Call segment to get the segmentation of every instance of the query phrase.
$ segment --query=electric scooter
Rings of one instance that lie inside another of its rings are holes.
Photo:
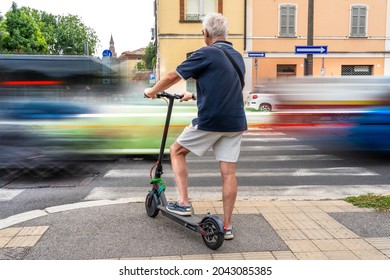
[[[157,95],[157,98],[166,98],[168,101],[168,107],[158,160],[154,165],[150,171],[150,174],[152,187],[146,196],[145,205],[147,216],[155,218],[161,210],[162,215],[196,232],[201,234],[203,240],[208,248],[215,250],[222,246],[224,239],[224,229],[222,220],[218,216],[208,213],[206,217],[200,218],[194,215],[188,216],[181,216],[167,211],[166,207],[168,204],[165,193],[166,186],[162,179],[163,169],[162,164],[164,153],[173,106],[174,100],[182,98],[182,96],[174,94],[174,95],[164,92]],[[153,175],[153,171],[155,168],[154,177]]]

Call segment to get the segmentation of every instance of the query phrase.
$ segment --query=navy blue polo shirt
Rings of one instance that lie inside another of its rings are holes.
[[[198,125],[198,129],[202,130],[222,132],[235,132],[244,131],[248,128],[245,114],[241,82],[239,76],[234,67],[224,52],[215,46],[206,46],[194,52],[190,57],[177,67],[176,72],[184,79],[194,78],[197,82],[197,95],[198,117],[192,121],[193,125]],[[214,44],[221,46],[227,50],[236,62],[244,77],[245,73],[245,68],[244,61],[241,54],[235,50],[230,42],[220,41]]]

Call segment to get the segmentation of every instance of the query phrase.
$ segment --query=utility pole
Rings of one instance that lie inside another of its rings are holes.
[[[307,45],[309,46],[313,46],[313,42],[314,24],[314,0],[308,0],[308,19],[307,38]],[[307,57],[305,63],[305,68],[306,70],[304,75],[311,76],[313,75],[313,54],[307,54]]]

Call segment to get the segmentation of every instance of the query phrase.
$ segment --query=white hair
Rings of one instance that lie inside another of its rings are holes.
[[[203,28],[208,30],[209,36],[213,38],[222,37],[227,38],[228,32],[228,22],[227,20],[222,14],[218,13],[210,13],[205,16],[203,20]]]

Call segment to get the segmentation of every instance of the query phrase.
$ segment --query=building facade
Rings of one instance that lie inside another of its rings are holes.
[[[229,20],[229,41],[231,41],[236,49],[244,54],[244,22],[245,0],[155,0],[156,16],[156,50],[157,48],[156,75],[157,79],[167,73],[173,70],[193,52],[205,45],[202,33],[202,20],[204,15],[211,12],[219,12],[225,15]],[[194,81],[181,81],[171,89],[174,91],[194,90],[195,86]]]
[[[390,9],[388,0],[316,0],[314,1],[312,44],[315,48],[298,48],[298,50],[317,52],[313,55],[313,76],[373,75],[381,76],[390,74],[389,53],[390,25]],[[248,20],[249,31],[248,42],[248,47],[251,51],[264,52],[266,57],[257,59],[257,70],[254,59],[252,59],[252,81],[260,83],[262,79],[289,76],[305,76],[305,65],[306,54],[295,52],[297,47],[308,46],[309,9],[307,0],[248,0],[248,8],[251,16]]]
[[[122,53],[119,58],[120,70],[121,74],[127,77],[128,81],[129,82],[130,82],[135,79],[140,79],[140,76],[147,80],[148,76],[146,74],[146,78],[142,76],[145,76],[144,72],[138,70],[137,64],[141,63],[142,65],[143,63],[143,57],[145,53],[145,48],[141,48],[133,51],[128,51],[122,52]]]
[[[390,0],[313,0],[312,22],[310,18],[309,0],[155,0],[156,18],[157,78],[172,70],[195,50],[204,46],[201,21],[204,15],[210,12],[221,12],[229,19],[229,39],[238,51],[242,52],[247,66],[246,91],[270,78],[305,75],[307,71],[307,52],[314,52],[312,62],[312,76],[370,75],[377,76],[390,75]],[[174,90],[194,90],[193,80],[178,84]],[[312,25],[312,35],[307,28]]]

